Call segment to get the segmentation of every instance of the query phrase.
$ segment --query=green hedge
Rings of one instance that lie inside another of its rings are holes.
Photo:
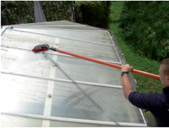
[[[94,26],[99,27],[106,28],[108,27],[109,17],[109,8],[110,2],[104,1],[76,1],[75,4],[75,17],[76,22],[77,22]],[[35,22],[34,11],[34,5],[33,1],[1,1],[1,18],[2,16],[1,23],[3,25],[14,24],[27,23],[31,23]],[[40,4],[45,15],[47,21],[69,20],[71,20],[71,1],[40,1]]]
[[[1,25],[17,24],[22,23],[31,23],[35,22],[34,11],[34,3],[31,1],[1,1]],[[45,15],[47,21],[67,20],[71,20],[71,1],[40,1],[40,4]]]
[[[48,21],[52,21],[65,20],[71,20],[71,1],[40,1],[40,4],[44,13],[46,17],[47,22]]]
[[[93,26],[100,27],[104,26],[102,27],[107,27],[109,21],[108,17],[109,11],[110,2],[104,1],[76,1],[75,4],[75,18],[76,22],[77,22],[90,25]]]
[[[136,52],[140,53],[140,54],[152,59],[160,61],[168,57],[169,57],[169,48],[168,50],[169,42],[169,2],[133,2],[127,1],[129,2],[125,2],[125,5],[120,20],[120,27],[123,28],[123,32],[122,36],[123,36],[127,44]]]
[[[22,23],[26,23],[24,22],[30,23],[35,22],[34,13],[33,2],[27,1],[17,1],[19,2],[13,1],[1,1],[1,25],[17,24]]]

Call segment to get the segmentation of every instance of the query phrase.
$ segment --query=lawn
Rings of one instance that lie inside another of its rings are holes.
[[[121,50],[122,51],[127,62],[129,64],[135,68],[133,69],[136,69],[144,71],[155,74],[159,74],[158,69],[159,71],[160,64],[158,61],[152,60],[149,59],[143,56],[141,56],[137,54],[127,45],[122,37],[121,30],[121,28],[119,28],[119,24],[120,16],[122,12],[123,7],[125,2],[121,1],[111,1],[110,12],[109,16],[111,20],[111,21],[109,25],[109,31],[110,29],[113,33]],[[139,90],[144,93],[150,92],[157,93],[162,93],[162,89],[164,88],[161,84],[160,80],[158,80],[139,75],[133,73],[134,78],[136,79]]]

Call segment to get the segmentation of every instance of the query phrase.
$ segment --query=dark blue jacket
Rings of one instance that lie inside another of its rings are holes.
[[[163,94],[146,93],[142,93],[136,92],[134,91],[129,94],[129,101],[134,105],[142,109],[146,109],[150,111],[155,117],[156,118],[159,125],[160,126],[169,126],[169,87],[165,87],[163,90]]]

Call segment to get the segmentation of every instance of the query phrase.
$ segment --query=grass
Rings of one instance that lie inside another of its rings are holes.
[[[110,12],[109,16],[112,22],[110,22],[109,26],[109,30],[113,31],[113,33],[118,43],[121,50],[122,51],[127,62],[129,64],[135,68],[133,69],[136,69],[144,71],[155,74],[159,74],[158,69],[159,71],[160,64],[158,61],[152,60],[149,59],[143,56],[141,56],[136,53],[127,45],[122,37],[121,32],[122,31],[120,27],[119,29],[119,24],[120,16],[122,12],[123,7],[125,3],[126,2],[120,1],[116,1],[118,2],[112,1],[111,0]],[[139,88],[140,92],[146,93],[148,92],[159,93],[157,94],[162,93],[162,89],[164,88],[161,84],[160,80],[155,80],[157,79],[150,78],[136,74],[133,73],[134,78],[136,79],[138,88]]]

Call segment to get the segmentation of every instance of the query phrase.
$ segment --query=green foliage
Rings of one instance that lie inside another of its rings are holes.
[[[107,4],[111,2],[99,1],[76,1],[75,8],[75,14],[76,22],[87,24],[94,26],[106,28],[108,24],[109,20],[108,18],[109,10],[109,4]],[[35,22],[34,11],[34,3],[31,1],[2,1],[1,4],[2,9],[1,11],[1,15],[2,19],[1,21],[2,25],[13,24],[26,23],[30,23]],[[47,21],[69,20],[71,20],[71,1],[41,1],[39,2],[45,15]]]
[[[18,24],[24,22],[30,23],[35,21],[34,14],[33,2],[27,1],[17,1],[19,2],[11,1],[1,1],[1,23],[2,25],[13,24]]]
[[[44,13],[46,17],[46,20],[49,21],[65,20],[68,19],[66,20],[71,20],[71,1],[40,1],[41,6]]]
[[[167,42],[169,38],[169,18],[168,20],[169,14],[169,2],[155,2],[157,1],[149,2],[134,2],[126,1],[123,10],[123,12],[120,19],[120,26],[123,30],[123,35],[126,42],[134,51],[149,58],[160,61],[168,57],[169,55],[169,50],[165,47],[169,46]]]
[[[76,16],[75,14],[76,22],[87,24],[93,26],[99,27],[102,26],[103,22],[108,23],[108,18],[109,2],[101,1],[76,1],[75,6],[75,10]]]
[[[34,3],[31,1],[1,1],[1,18],[2,16],[1,23],[3,25],[13,24],[26,23],[31,23],[35,22],[34,11]],[[45,15],[47,21],[65,20],[70,20],[71,16],[71,1],[40,1],[40,4]]]
[[[87,2],[86,4],[82,4],[81,7],[83,17],[83,21],[88,24],[91,25],[95,26],[99,25],[101,21],[104,17],[104,14],[105,4],[101,2]]]
[[[75,11],[74,9],[75,13],[75,18],[76,22],[81,23],[83,23],[83,19],[82,15],[81,6],[79,2],[80,1],[76,1],[74,7]]]
[[[119,46],[122,51],[127,62],[129,64],[135,68],[133,69],[136,69],[148,72],[155,74],[159,74],[158,69],[159,71],[160,62],[159,62],[155,60],[151,60],[144,56],[140,55],[140,53],[135,53],[132,49],[132,47],[129,47],[129,44],[127,44],[123,37],[124,37],[124,34],[121,33],[124,31],[123,29],[119,27],[121,23],[119,20],[114,17],[115,15],[118,17],[122,14],[120,13],[124,11],[122,7],[124,6],[124,2],[116,2],[112,1],[110,7],[112,11],[110,14],[110,17],[112,21],[118,21],[110,23],[110,30],[113,31],[114,36],[117,41]],[[160,80],[158,80],[133,73],[134,78],[136,79],[138,88],[139,88],[140,92],[145,93],[151,92],[154,93],[162,93],[162,89],[164,88],[161,84]],[[128,30],[128,31],[132,31],[129,29],[131,28],[129,25]],[[120,8],[123,10],[121,10],[115,11]],[[169,44],[169,40],[165,42]],[[148,30],[144,32],[146,32],[150,31],[148,28]],[[140,26],[144,27],[144,24]],[[138,30],[141,31],[141,29]],[[114,13],[116,14],[111,14]],[[142,47],[141,45],[140,47]],[[148,47],[147,48],[148,50]]]
[[[121,14],[123,9],[123,7],[125,3],[124,1],[114,1],[112,3],[111,1],[110,12],[109,16],[110,16],[112,21],[115,22],[119,21],[120,17],[119,13],[120,14]]]

